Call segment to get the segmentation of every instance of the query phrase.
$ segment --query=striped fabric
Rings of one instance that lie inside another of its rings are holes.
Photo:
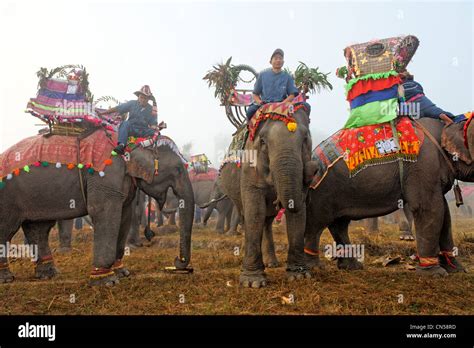
[[[348,120],[343,128],[356,128],[364,126],[378,124],[391,121],[397,117],[398,103],[398,98],[392,98],[387,100],[371,102],[359,107],[355,108],[350,111],[350,115]]]
[[[351,89],[347,93],[347,100],[351,101],[357,97],[370,91],[378,91],[386,89],[401,83],[401,80],[399,76],[389,76],[388,78],[378,79],[359,80],[358,82],[353,85]]]
[[[350,103],[351,110],[362,106],[368,103],[376,101],[381,101],[399,97],[398,96],[398,85],[391,86],[392,87],[378,91],[370,91],[366,93],[360,95],[352,100]]]

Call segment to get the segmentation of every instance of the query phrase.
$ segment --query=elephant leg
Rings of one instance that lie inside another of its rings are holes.
[[[226,209],[225,216],[225,231],[229,231],[231,227],[232,221],[232,210],[231,208],[227,210]]]
[[[96,199],[90,198],[88,210],[93,222],[94,228],[93,266],[89,283],[91,286],[102,285],[112,286],[118,283],[118,278],[112,269],[117,257],[117,244],[120,228],[123,200],[118,197],[114,197],[107,199],[98,196]]]
[[[196,205],[195,210],[194,223],[196,224],[200,224],[201,222],[201,215],[202,217],[201,209],[197,206]]]
[[[273,239],[273,235],[272,226],[274,218],[273,216],[269,217],[267,216],[265,219],[265,224],[263,238],[263,261],[265,266],[269,268],[276,268],[280,266],[280,264],[276,256],[275,248]]]
[[[217,233],[222,234],[226,231],[224,231],[225,220],[226,216],[225,215],[222,211],[218,211],[218,216],[215,229]]]
[[[305,264],[304,245],[304,239],[306,219],[306,206],[304,203],[303,206],[298,212],[291,212],[287,210],[285,213],[286,218],[288,242],[287,273],[288,279],[290,280],[306,278],[311,278],[311,273],[309,267]]]
[[[141,215],[139,210],[141,205],[138,204],[141,194],[142,193],[138,191],[136,196],[132,203],[131,208],[131,217],[130,230],[128,235],[127,244],[132,248],[138,247],[142,247],[143,245],[140,240],[139,232],[140,228],[140,221]]]
[[[467,271],[460,262],[455,258],[454,249],[454,243],[452,233],[451,217],[448,204],[445,198],[443,196],[444,202],[444,219],[440,237],[440,253],[439,258],[440,266],[445,269],[448,273],[465,272]]]
[[[131,274],[128,269],[124,267],[122,260],[124,255],[126,243],[132,222],[134,205],[130,204],[125,204],[123,207],[122,212],[120,228],[118,237],[117,241],[116,258],[112,268],[118,278],[127,277]]]
[[[337,245],[343,246],[344,250],[348,250],[355,251],[354,246],[351,244],[348,232],[348,227],[351,220],[338,219],[328,226],[328,228],[335,241]],[[348,255],[345,254],[337,256],[338,269],[355,270],[362,269],[363,267],[362,263],[358,261],[356,257],[355,258],[352,252]]]
[[[267,285],[266,276],[264,271],[265,267],[263,262],[262,249],[262,245],[263,231],[265,222],[266,206],[263,192],[254,189],[250,192],[242,191],[242,200],[249,203],[244,205],[245,233],[245,251],[240,278],[240,284],[245,287],[259,288]]]
[[[73,219],[69,220],[59,220],[58,223],[58,227],[59,241],[60,245],[58,251],[61,253],[65,253],[70,252],[72,248],[71,244],[72,238],[72,233],[74,221]]]
[[[168,225],[172,226],[176,226],[176,213],[171,213],[169,214]]]
[[[420,262],[416,270],[417,274],[433,276],[446,276],[448,274],[444,268],[440,267],[438,259],[440,243],[441,231],[444,224],[445,216],[444,195],[440,192],[434,192],[428,201],[428,199],[419,203],[415,209],[410,202],[410,207],[412,210],[415,221],[415,226],[417,233],[416,243]]]
[[[37,247],[37,255],[35,255],[36,260],[35,273],[35,278],[42,279],[50,279],[59,273],[54,264],[52,253],[49,246],[49,233],[52,227],[55,225],[56,221],[45,221],[43,222],[23,222],[22,228],[29,241],[33,247]]]
[[[379,220],[376,216],[375,218],[370,218],[366,219],[366,224],[369,232],[373,233],[378,232],[379,232]]]
[[[323,227],[319,227],[315,224],[313,224],[307,219],[305,234],[305,244],[304,248],[305,262],[307,266],[311,269],[323,269],[324,265],[321,263],[319,250],[320,246],[320,238],[324,229]]]
[[[399,210],[397,212],[398,221],[399,221],[400,240],[412,241],[416,240],[415,239],[412,232],[413,218],[412,214],[407,204],[404,204],[403,211]]]
[[[231,220],[231,224],[230,228],[227,232],[226,234],[229,235],[235,235],[239,234],[237,231],[239,223],[240,223],[240,214],[235,206],[232,210]]]
[[[163,215],[164,214],[160,211],[157,212],[157,217],[156,221],[157,227],[159,227],[163,226],[164,222]]]
[[[9,242],[20,226],[20,222],[16,222],[11,218],[5,217],[0,220],[0,244],[6,252],[7,246],[7,242]],[[0,253],[0,284],[12,282],[14,279],[14,274],[9,270],[8,255],[5,253]],[[25,233],[25,239],[27,238]]]

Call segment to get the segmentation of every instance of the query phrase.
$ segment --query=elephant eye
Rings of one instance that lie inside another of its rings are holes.
[[[260,138],[260,143],[261,145],[265,145],[265,140],[262,138]]]

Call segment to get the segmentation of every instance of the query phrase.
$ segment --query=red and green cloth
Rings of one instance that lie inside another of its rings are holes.
[[[396,123],[397,135],[401,150],[397,152],[388,154],[380,154],[375,144],[381,140],[388,139],[393,137],[392,127],[389,122],[382,124],[372,125],[351,129],[342,129],[337,132],[317,146],[313,151],[312,157],[319,163],[320,167],[310,186],[314,189],[318,186],[332,166],[340,159],[344,160],[349,170],[350,177],[353,177],[366,167],[394,162],[400,160],[411,162],[416,162],[419,152],[424,140],[424,134],[419,128],[414,126],[411,120],[407,117],[400,117]]]
[[[398,86],[401,82],[400,78],[395,70],[382,73],[377,73],[369,74],[350,80],[346,86],[346,97],[350,104],[350,116],[343,128],[349,129],[378,124],[391,121],[397,117],[398,105]]]

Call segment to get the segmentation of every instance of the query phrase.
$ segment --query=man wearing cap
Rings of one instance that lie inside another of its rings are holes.
[[[98,113],[99,116],[111,113],[117,112],[120,114],[129,113],[128,119],[120,124],[118,139],[118,145],[114,150],[119,154],[124,154],[125,147],[129,136],[144,137],[153,136],[157,127],[157,120],[156,101],[148,85],[146,85],[134,93],[139,98],[136,100],[132,100],[105,111]],[[153,108],[148,102],[150,99],[153,103]]]
[[[247,111],[247,119],[250,120],[251,118],[262,104],[276,102],[291,102],[299,93],[299,92],[295,85],[293,77],[282,69],[284,62],[284,52],[280,49],[276,49],[271,56],[270,63],[272,67],[261,72],[258,77],[254,87],[253,94],[254,103],[250,105]]]

